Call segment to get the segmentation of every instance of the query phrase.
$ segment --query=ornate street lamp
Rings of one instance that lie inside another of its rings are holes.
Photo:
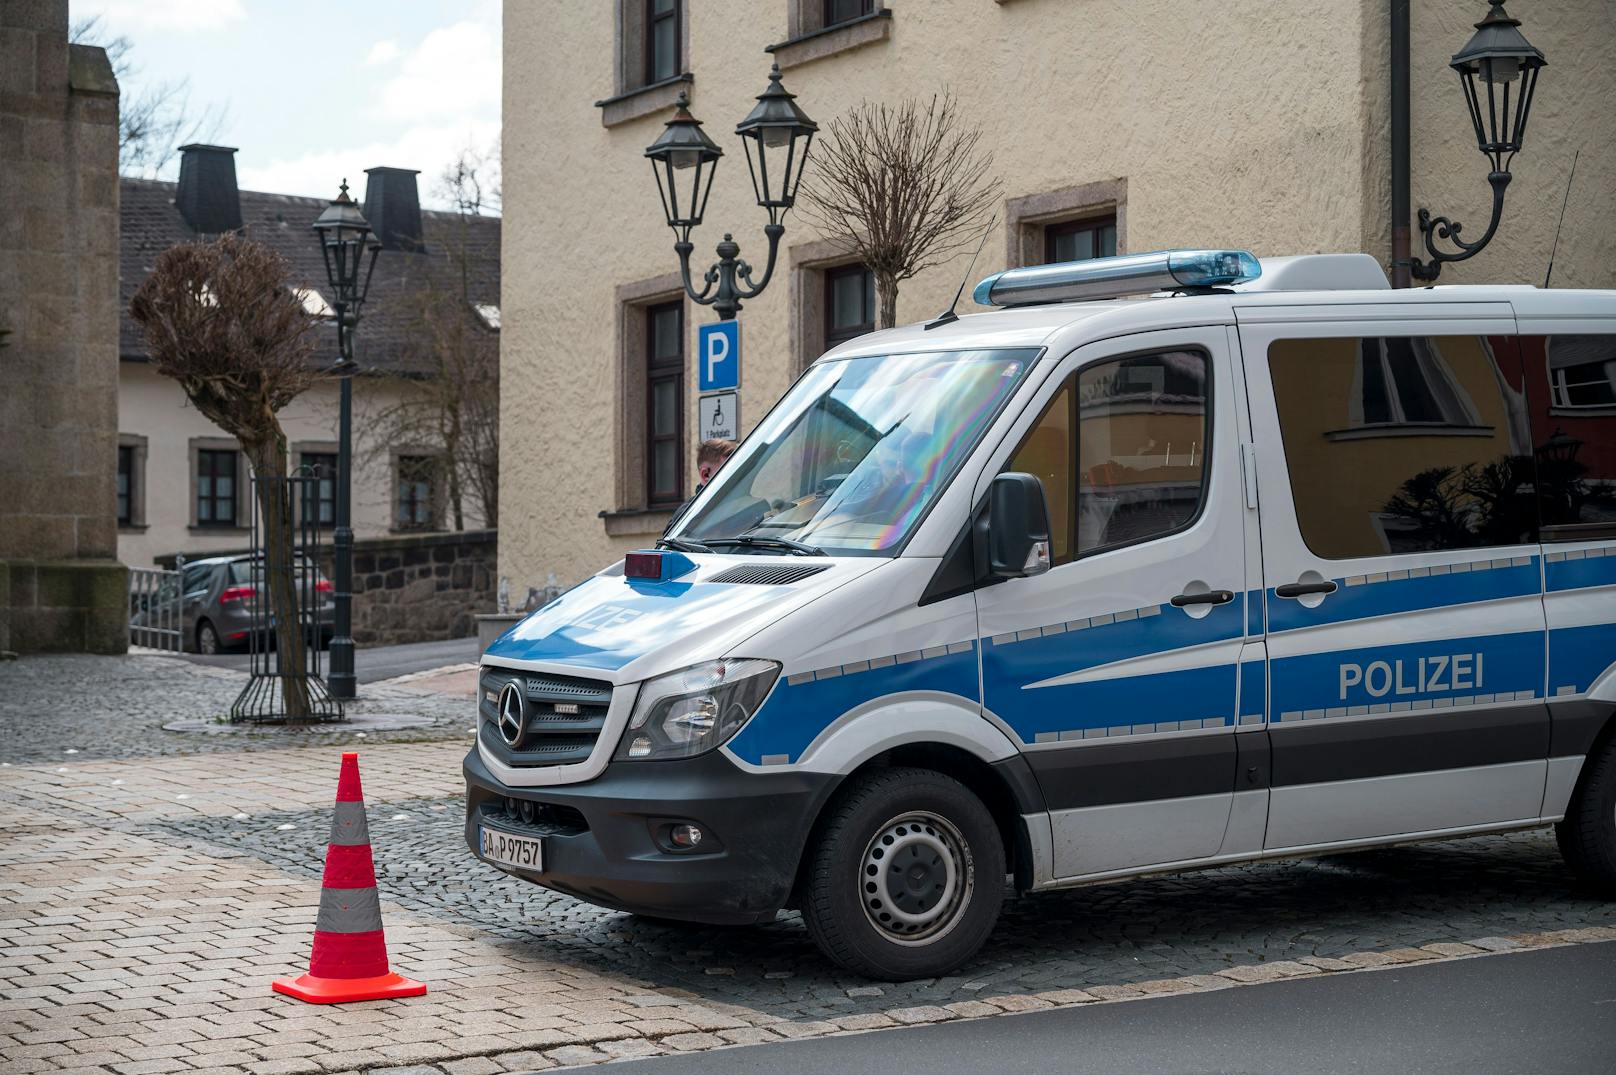
[[[1492,165],[1488,179],[1494,196],[1488,228],[1479,239],[1469,242],[1460,239],[1461,224],[1422,208],[1418,212],[1419,227],[1431,261],[1412,260],[1411,273],[1417,280],[1436,280],[1443,263],[1466,260],[1487,246],[1500,224],[1505,191],[1511,179],[1510,163],[1522,145],[1539,71],[1547,63],[1541,51],[1529,44],[1519,30],[1520,22],[1505,13],[1502,0],[1489,0],[1491,7],[1464,48],[1452,58],[1449,66],[1459,74],[1479,148]],[[1437,239],[1449,240],[1457,251],[1439,250]]]
[[[693,302],[712,306],[722,320],[734,319],[742,303],[762,293],[772,277],[784,226],[780,221],[794,203],[816,125],[796,104],[794,96],[783,88],[777,63],[772,68],[767,89],[757,97],[757,105],[736,128],[745,148],[757,203],[768,211],[769,223],[763,228],[769,244],[767,263],[761,279],[754,282],[752,265],[738,257],[740,249],[728,232],[715,249],[720,260],[706,271],[700,293],[692,285],[690,267],[690,232],[701,223],[721,150],[701,129],[702,124],[689,113],[687,93],[679,94],[676,113],[657,140],[644,153],[651,160],[668,225],[674,230],[683,284]]]
[[[333,548],[335,562],[333,635],[330,645],[329,690],[334,697],[347,701],[356,697],[352,624],[353,533],[351,523],[351,472],[353,339],[381,245],[357,205],[349,197],[345,178],[338,195],[312,225],[320,242],[333,299],[332,306],[338,334],[339,360],[334,370],[340,377],[338,472],[336,476]]]

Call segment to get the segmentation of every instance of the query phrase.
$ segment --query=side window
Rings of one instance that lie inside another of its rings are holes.
[[[1532,456],[1526,446],[1526,402],[1512,338],[1450,337],[1300,339],[1276,341],[1269,349],[1269,364],[1299,528],[1310,551],[1323,558],[1338,559],[1525,543],[1536,541]]]
[[[1043,481],[1051,515],[1052,561],[1059,564],[1081,556],[1170,534],[1194,522],[1203,500],[1207,476],[1206,451],[1210,426],[1207,358],[1198,352],[1170,352],[1125,358],[1084,368],[1066,383],[1010,458],[1007,469],[1035,474]]]
[[[1521,347],[1527,375],[1532,449],[1536,466],[1543,541],[1570,541],[1616,537],[1616,334],[1522,337]]]

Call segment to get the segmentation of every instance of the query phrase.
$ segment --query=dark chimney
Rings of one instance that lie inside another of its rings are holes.
[[[182,155],[176,202],[179,212],[193,230],[200,233],[216,234],[238,230],[242,227],[240,201],[233,156],[237,148],[199,144],[190,144],[180,147]]]
[[[367,181],[363,213],[385,250],[425,251],[417,184],[418,170],[389,167],[366,168]]]

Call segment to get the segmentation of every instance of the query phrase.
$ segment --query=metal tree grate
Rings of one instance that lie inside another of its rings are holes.
[[[252,613],[249,632],[250,678],[230,709],[230,722],[291,723],[319,723],[345,720],[342,703],[330,695],[321,673],[322,595],[330,588],[319,572],[318,477],[303,467],[298,473],[283,477],[252,477],[251,560],[245,561]],[[297,654],[287,655],[277,643],[277,620],[273,611],[272,588],[280,591],[280,598],[301,639]],[[262,511],[266,499],[291,515],[290,541],[272,543]],[[306,712],[295,715],[288,699],[299,695],[307,698]]]

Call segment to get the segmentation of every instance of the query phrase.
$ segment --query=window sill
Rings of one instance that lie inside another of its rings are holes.
[[[408,536],[425,535],[444,532],[441,527],[431,526],[422,526],[400,527],[395,526],[389,528],[388,533],[393,535]]]
[[[606,534],[611,537],[629,537],[661,534],[671,521],[678,507],[664,508],[628,509],[616,511],[600,511],[599,516],[603,522]]]
[[[594,102],[600,108],[602,125],[609,128],[662,111],[674,105],[679,94],[694,82],[693,73],[684,73],[669,79],[637,88],[618,95]]]
[[[251,528],[233,525],[205,525],[193,524],[188,527],[188,532],[195,535],[205,535],[236,536],[249,534]]]
[[[1324,435],[1329,441],[1336,442],[1387,438],[1426,437],[1493,437],[1496,431],[1493,426],[1480,426],[1414,423],[1387,423],[1327,431]]]
[[[1551,405],[1550,415],[1576,418],[1581,417],[1607,417],[1616,414],[1616,404],[1568,405]]]
[[[765,51],[772,54],[783,71],[823,58],[889,39],[891,35],[892,11],[883,8],[868,15],[820,29],[765,47]]]
[[[118,532],[122,534],[140,534],[145,533],[148,529],[148,525],[144,523],[124,522],[120,522],[116,524]]]

